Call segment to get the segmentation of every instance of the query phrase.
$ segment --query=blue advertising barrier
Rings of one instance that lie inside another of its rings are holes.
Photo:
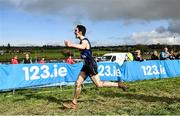
[[[180,60],[150,60],[152,61],[147,61],[139,62],[135,61],[133,62],[126,62],[122,65],[121,70],[122,74],[124,78],[122,79],[125,81],[132,81],[149,79],[156,78],[162,78],[175,77],[180,76]]]
[[[21,88],[33,86],[37,86],[56,83],[67,82],[75,82],[76,79],[81,69],[83,64],[81,63],[74,64],[72,65],[64,63],[49,63],[45,64],[25,64],[11,65],[13,64],[5,65],[0,65],[0,90]],[[131,62],[126,62],[122,65],[121,66],[117,63],[109,62],[104,62],[98,63],[98,71],[101,78],[101,80],[123,81],[132,81],[148,79],[157,78],[175,77],[180,76],[180,60],[166,60],[162,61],[158,60],[157,61]]]

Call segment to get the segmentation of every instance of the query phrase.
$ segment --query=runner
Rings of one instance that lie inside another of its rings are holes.
[[[65,45],[65,46],[80,49],[81,51],[81,58],[84,59],[84,64],[80,72],[75,84],[75,90],[74,97],[72,101],[68,103],[63,103],[63,106],[67,108],[74,109],[78,108],[77,107],[77,100],[81,92],[81,86],[82,84],[85,80],[88,75],[96,86],[97,87],[117,87],[121,88],[125,91],[128,87],[126,86],[121,82],[115,82],[101,81],[99,76],[98,73],[97,68],[98,70],[97,64],[93,57],[92,56],[91,45],[89,41],[85,36],[86,30],[85,26],[81,25],[77,25],[77,26],[74,33],[76,37],[76,38],[80,40],[80,44],[75,44],[70,41],[66,40],[64,41]]]

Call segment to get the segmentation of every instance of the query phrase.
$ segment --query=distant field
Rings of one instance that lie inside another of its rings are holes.
[[[74,86],[65,86],[61,88],[57,87],[53,87],[45,88],[34,89],[16,90],[14,95],[12,92],[0,92],[0,114],[3,115],[117,115],[121,114],[128,115],[180,115],[180,77],[175,78],[163,79],[147,80],[143,81],[131,82],[126,83],[130,88],[128,92],[124,92],[120,89],[116,88],[97,88],[91,84],[87,84],[83,87],[81,96],[79,100],[78,109],[74,110],[64,109],[61,104],[70,100],[73,96]]]

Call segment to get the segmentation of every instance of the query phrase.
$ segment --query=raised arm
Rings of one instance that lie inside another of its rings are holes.
[[[79,49],[86,49],[88,44],[89,43],[85,40],[83,40],[81,44],[75,44],[70,41],[66,40],[64,42],[65,46]]]

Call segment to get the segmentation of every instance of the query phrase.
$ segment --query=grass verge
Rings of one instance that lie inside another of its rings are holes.
[[[180,77],[175,77],[177,78],[160,79],[131,82],[125,83],[130,87],[128,91],[124,93],[121,89],[115,88],[97,88],[91,84],[87,84],[83,87],[81,96],[80,96],[78,104],[78,109],[74,110],[65,109],[62,107],[62,103],[71,100],[74,90],[74,86],[66,86],[61,88],[57,87],[41,88],[36,89],[32,89],[16,90],[14,95],[12,92],[0,92],[0,114],[3,115],[63,115],[117,115],[121,114],[127,115],[125,114],[132,115],[180,115]]]

